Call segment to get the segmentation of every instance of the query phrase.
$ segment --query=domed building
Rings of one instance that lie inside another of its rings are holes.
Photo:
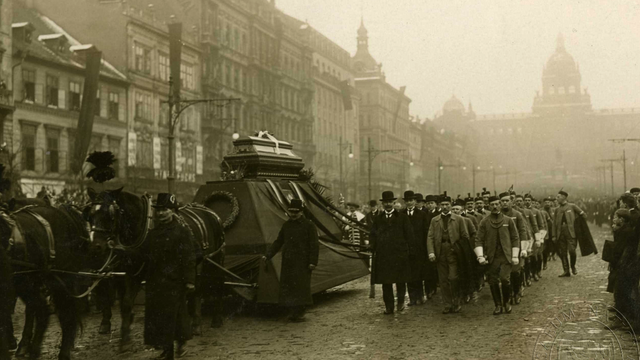
[[[461,115],[465,115],[466,110],[464,106],[460,100],[454,95],[452,95],[452,97],[447,101],[445,103],[443,107],[443,114],[456,113]]]
[[[581,91],[581,77],[579,66],[574,60],[572,56],[566,51],[563,35],[559,33],[556,44],[556,50],[551,56],[543,68],[542,85],[542,94],[537,92],[533,105],[532,110],[534,114],[543,114],[566,115],[574,113],[583,113],[591,110],[591,104],[590,97],[586,90]]]

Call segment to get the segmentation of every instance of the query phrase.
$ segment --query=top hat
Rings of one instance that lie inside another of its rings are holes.
[[[561,189],[561,190],[557,193],[566,197],[568,197],[568,193]]]
[[[382,194],[382,199],[381,197],[380,201],[392,201],[397,199],[392,191],[384,191]]]
[[[355,207],[356,209],[360,208],[360,205],[354,202],[347,202],[346,205],[347,206]]]
[[[415,193],[413,191],[409,190],[404,192],[403,200],[407,201],[410,200],[414,200],[415,196]]]
[[[425,202],[425,200],[423,196],[423,194],[419,193],[415,193],[414,197],[416,201],[416,202],[420,203],[418,202]]]
[[[303,205],[302,200],[298,199],[292,199],[290,202],[288,209],[288,211],[293,212],[298,212],[302,210]]]
[[[177,201],[175,197],[175,195],[168,193],[159,193],[157,196],[156,203],[152,206],[155,208],[177,208],[178,206]]]
[[[372,207],[374,207],[378,205],[377,202],[377,200],[373,199],[375,200],[370,200],[369,202],[369,206]]]

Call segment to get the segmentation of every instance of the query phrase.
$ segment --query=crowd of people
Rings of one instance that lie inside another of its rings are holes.
[[[575,204],[568,202],[569,194],[561,189],[555,197],[538,199],[530,194],[517,194],[513,189],[495,196],[485,189],[482,193],[454,198],[446,194],[425,196],[411,191],[405,191],[401,200],[390,191],[383,192],[380,201],[372,200],[364,206],[351,202],[346,203],[347,216],[365,225],[368,232],[357,226],[345,226],[343,240],[359,246],[366,245],[371,253],[371,284],[370,297],[375,297],[375,284],[381,284],[386,314],[404,310],[407,292],[410,306],[425,304],[440,289],[444,306],[443,313],[459,313],[463,304],[477,301],[479,291],[488,283],[495,306],[492,314],[512,313],[512,305],[521,304],[525,289],[541,279],[549,261],[557,254],[562,263],[563,272],[558,277],[570,277],[578,274],[576,247],[581,236],[590,237],[586,223],[588,213]]]

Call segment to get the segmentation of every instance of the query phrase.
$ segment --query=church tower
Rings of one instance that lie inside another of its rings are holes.
[[[590,97],[586,91],[581,91],[581,77],[579,67],[576,63],[571,55],[566,51],[564,38],[562,34],[559,34],[556,43],[556,49],[543,68],[542,85],[542,93],[537,92],[533,105],[532,111],[537,114],[564,115],[587,112],[591,110],[591,106]]]
[[[378,76],[382,75],[381,72],[381,65],[377,63],[370,53],[369,51],[368,36],[368,32],[364,25],[363,19],[361,19],[361,23],[359,28],[357,31],[357,51],[353,59],[354,69],[356,73],[362,75],[366,73],[370,74],[373,73]]]

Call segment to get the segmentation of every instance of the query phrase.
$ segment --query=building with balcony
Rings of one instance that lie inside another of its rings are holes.
[[[23,2],[17,1],[13,3],[13,22],[11,26],[13,73],[13,95],[15,110],[10,129],[11,135],[7,140],[11,158],[8,167],[19,169],[22,191],[32,198],[43,186],[58,193],[65,187],[78,186],[78,177],[70,171],[70,162],[77,136],[76,130],[78,124],[85,72],[84,50],[91,49],[91,45],[83,45],[64,29],[35,9],[28,7]],[[127,91],[129,84],[126,77],[108,62],[103,61],[100,71],[96,108],[89,152],[108,150],[115,154],[118,161],[115,165],[117,176],[114,182],[121,184],[125,182],[127,123]]]
[[[10,162],[10,156],[9,149],[5,146],[12,138],[13,121],[12,116],[14,110],[13,95],[12,62],[10,61],[12,52],[12,44],[11,27],[13,16],[13,1],[4,1],[0,3],[0,163],[7,164]],[[7,176],[13,177],[12,169],[7,169]]]

